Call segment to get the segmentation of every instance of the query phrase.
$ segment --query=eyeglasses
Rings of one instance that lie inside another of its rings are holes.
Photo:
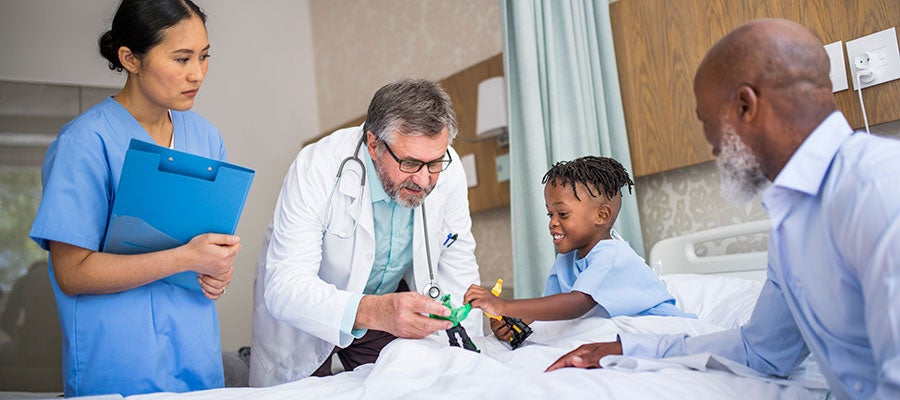
[[[452,157],[450,156],[449,149],[446,153],[447,157],[446,159],[441,159],[428,162],[412,159],[399,159],[394,153],[386,142],[382,141],[388,152],[399,165],[399,170],[406,173],[416,173],[420,171],[425,164],[429,167],[427,169],[429,173],[437,173],[446,170],[452,161]]]

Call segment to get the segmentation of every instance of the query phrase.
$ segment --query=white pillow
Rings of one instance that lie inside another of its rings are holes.
[[[738,327],[747,322],[751,315],[763,286],[763,282],[754,280],[722,276],[697,274],[670,274],[659,277],[676,300],[676,305],[684,311],[697,315],[700,320],[729,329]]]

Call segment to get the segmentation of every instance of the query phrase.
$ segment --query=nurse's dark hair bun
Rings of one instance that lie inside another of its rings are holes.
[[[183,20],[195,16],[199,17],[205,24],[207,16],[199,7],[190,0],[123,0],[119,5],[113,20],[111,29],[102,34],[98,40],[100,54],[106,59],[111,70],[122,71],[124,68],[118,57],[118,49],[123,46],[127,47],[139,58],[146,54],[149,50],[163,40],[164,30]]]

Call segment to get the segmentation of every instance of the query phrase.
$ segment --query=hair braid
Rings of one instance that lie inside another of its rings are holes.
[[[605,157],[586,156],[570,161],[563,161],[555,163],[542,179],[542,184],[550,183],[556,187],[557,181],[564,186],[570,184],[577,200],[581,200],[578,196],[576,189],[576,183],[583,183],[592,197],[598,197],[600,193],[595,194],[593,189],[602,190],[609,200],[619,194],[622,188],[627,185],[630,194],[634,183],[625,168],[617,161],[611,158]]]

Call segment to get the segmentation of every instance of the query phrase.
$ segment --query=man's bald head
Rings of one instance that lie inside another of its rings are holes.
[[[821,42],[810,31],[791,21],[774,19],[752,21],[738,27],[719,40],[706,55],[696,73],[694,87],[697,103],[697,114],[704,126],[704,133],[716,156],[730,143],[738,140],[752,153],[765,177],[771,180],[778,174],[794,152],[819,123],[837,109],[831,88],[829,60]],[[728,140],[726,132],[733,132],[732,138]]]
[[[764,95],[774,96],[787,108],[793,108],[797,100],[803,99],[808,107],[810,101],[820,106],[824,103],[834,103],[831,88],[829,59],[820,40],[804,27],[791,21],[778,19],[765,19],[751,21],[736,28],[717,42],[706,55],[697,71],[695,82],[715,83],[716,92],[733,93],[740,85],[747,85]],[[783,110],[788,115],[796,115],[793,110]]]

